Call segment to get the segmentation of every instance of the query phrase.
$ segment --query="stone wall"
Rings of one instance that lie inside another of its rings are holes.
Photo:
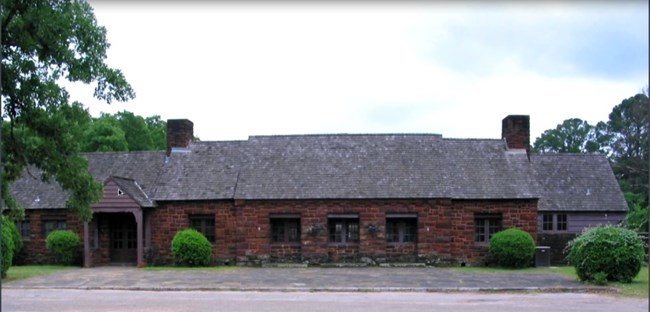
[[[258,265],[270,262],[299,262],[313,264],[333,262],[362,262],[371,263],[396,262],[422,262],[431,265],[482,264],[487,254],[488,244],[474,242],[474,214],[497,214],[501,216],[503,228],[518,227],[536,237],[537,215],[537,200],[414,200],[387,199],[383,200],[286,200],[264,201],[201,201],[163,202],[148,212],[145,259],[150,264],[172,264],[170,243],[177,232],[190,227],[190,215],[215,215],[215,240],[213,244],[213,253],[216,264],[231,263]],[[406,214],[417,217],[417,237],[415,242],[400,243],[386,242],[386,214]],[[328,228],[328,218],[341,215],[358,216],[359,232],[359,243],[333,243],[329,241]],[[288,215],[300,217],[300,242],[276,243],[271,241],[271,216]],[[93,256],[93,263],[105,264],[108,257],[101,247]],[[100,215],[99,222],[100,232],[107,236],[106,225]],[[99,235],[101,246],[108,243],[107,237]],[[76,223],[77,232],[82,236],[84,227]],[[36,220],[39,214],[29,210],[28,215]],[[30,259],[35,259],[42,251],[35,250]],[[95,225],[91,223],[91,234]]]

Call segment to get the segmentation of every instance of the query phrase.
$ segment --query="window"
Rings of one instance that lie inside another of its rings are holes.
[[[47,237],[52,231],[57,230],[63,230],[67,228],[67,224],[65,220],[61,219],[50,219],[48,220],[44,220],[43,223],[43,234],[44,234],[43,238],[47,238]]]
[[[271,236],[272,242],[277,243],[289,243],[300,242],[300,220],[299,216],[271,216]]]
[[[556,230],[559,231],[566,231],[567,229],[567,214],[561,213],[563,214],[557,214],[557,223]]]
[[[190,227],[194,228],[199,232],[203,234],[210,242],[215,242],[215,219],[214,215],[190,215]]]
[[[329,235],[329,241],[333,243],[359,243],[359,220],[357,215],[333,215],[329,217],[328,223]]]
[[[394,215],[388,214],[386,220],[386,238],[387,242],[392,243],[408,243],[416,242],[417,236],[417,216],[413,215]]]
[[[21,235],[21,237],[25,240],[26,240],[30,239],[31,233],[31,228],[29,220],[21,220],[23,221],[18,221],[16,222],[16,226]]]
[[[552,231],[553,229],[553,214],[543,214],[543,230],[546,231]]]
[[[502,219],[501,215],[475,215],[475,242],[488,243],[493,234],[501,230],[502,225],[501,224]]]
[[[568,222],[567,221],[567,214],[563,213],[559,213],[555,214],[551,213],[546,213],[548,214],[543,214],[543,218],[542,223],[543,221],[542,230],[545,231],[566,231]]]

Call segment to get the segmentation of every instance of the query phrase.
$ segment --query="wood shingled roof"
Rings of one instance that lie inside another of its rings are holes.
[[[549,163],[559,162],[540,155],[532,155],[532,161],[524,150],[507,149],[504,140],[484,139],[446,139],[434,134],[334,134],[324,135],[253,136],[244,141],[195,142],[187,149],[172,153],[168,158],[164,152],[87,153],[90,171],[101,182],[112,176],[135,181],[145,196],[153,201],[213,200],[322,199],[427,198],[476,199],[517,199],[540,198],[540,209],[583,209],[578,207],[620,208],[620,190],[607,162],[591,160],[593,155],[576,155],[562,159],[563,166],[574,167],[571,162],[598,167],[590,169],[600,177],[593,181],[592,193],[601,192],[611,199],[608,204],[576,205],[574,200],[559,205],[557,201],[570,200],[569,196],[557,196],[553,193],[556,188],[572,189],[571,183],[585,180],[580,178],[583,171],[568,173],[577,177],[563,178],[560,169],[555,170],[557,176],[550,175]],[[13,195],[27,208],[64,208],[66,197],[57,185],[43,183],[25,174],[11,188]],[[594,195],[583,200],[601,200]]]
[[[531,156],[531,162],[541,188],[541,196],[538,206],[538,211],[627,211],[627,205],[619,186],[608,161],[604,155],[596,154],[540,154]]]

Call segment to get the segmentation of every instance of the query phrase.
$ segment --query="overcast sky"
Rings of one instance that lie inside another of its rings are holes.
[[[259,2],[164,2],[90,1],[99,24],[106,27],[110,44],[107,61],[110,66],[120,68],[137,93],[136,99],[125,103],[106,104],[92,99],[92,87],[70,86],[71,98],[83,102],[93,116],[125,110],[144,116],[160,115],[164,119],[188,118],[194,122],[195,134],[203,141],[245,139],[251,135],[335,133],[438,133],[450,138],[500,138],[501,119],[510,113],[531,115],[531,140],[566,119],[576,117],[594,123],[607,120],[612,108],[648,85],[648,7],[646,1],[610,2],[589,1],[517,4],[512,1],[482,3],[466,1],[460,3],[416,1],[401,4],[395,1],[365,2],[274,2],[267,4]]]

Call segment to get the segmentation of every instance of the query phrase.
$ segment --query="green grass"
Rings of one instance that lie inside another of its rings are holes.
[[[617,282],[611,282],[607,284],[607,286],[616,288],[620,291],[620,295],[625,297],[648,298],[649,290],[649,272],[647,266],[643,266],[635,279],[629,284]],[[514,272],[531,273],[547,272],[560,274],[564,276],[578,280],[574,267],[570,266],[562,266],[560,267],[538,268],[512,269],[492,267],[471,267],[453,268],[456,270],[463,272],[492,273]]]
[[[217,272],[229,272],[238,270],[240,268],[237,266],[220,266],[198,267],[192,267],[170,266],[149,266],[144,268],[144,270],[149,271],[194,271]]]
[[[69,270],[78,269],[78,267],[68,266],[42,265],[31,265],[27,266],[14,266],[10,267],[7,273],[7,277],[1,280],[3,283],[37,276],[41,276],[50,274],[62,271]]]

